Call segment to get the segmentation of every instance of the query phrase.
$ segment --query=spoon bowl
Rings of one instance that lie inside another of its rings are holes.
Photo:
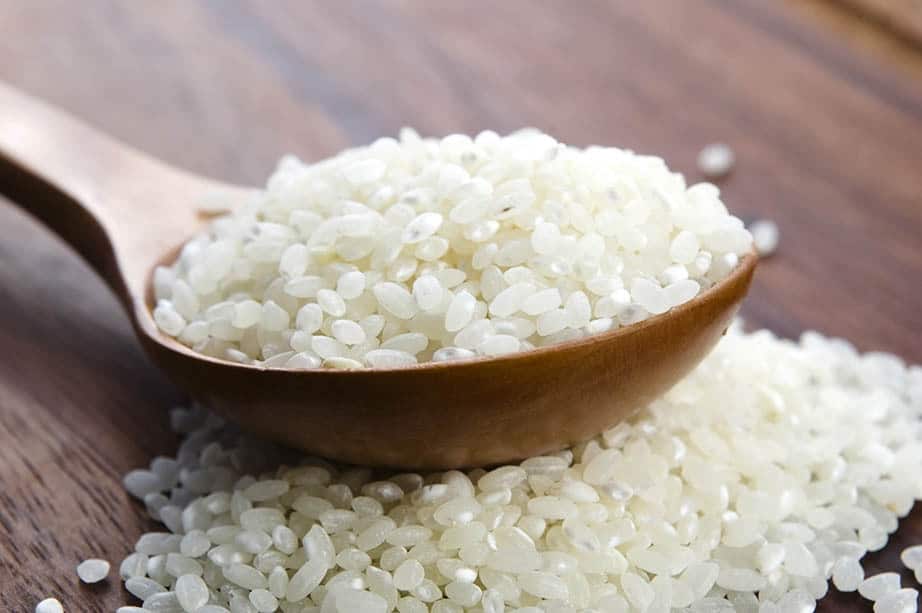
[[[700,362],[727,329],[748,289],[758,258],[747,254],[729,276],[690,301],[663,314],[613,331],[519,353],[454,362],[428,363],[393,369],[326,370],[286,370],[234,363],[204,356],[160,332],[153,321],[151,279],[155,265],[173,262],[184,239],[202,230],[208,221],[202,207],[211,198],[244,203],[254,192],[180,171],[117,142],[41,102],[0,83],[0,191],[44,221],[86,258],[118,295],[146,352],[161,369],[191,396],[255,433],[337,461],[395,468],[431,469],[496,464],[555,450],[586,439],[630,416],[666,391]]]

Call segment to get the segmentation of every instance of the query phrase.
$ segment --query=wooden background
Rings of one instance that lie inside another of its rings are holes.
[[[908,43],[916,45],[922,44],[922,4],[917,0],[838,0],[853,8],[865,20],[873,21],[896,36],[905,39]]]
[[[770,216],[783,230],[779,255],[763,263],[744,312],[750,322],[790,337],[809,327],[853,339],[861,349],[884,349],[922,363],[922,57],[918,48],[826,2],[746,0],[507,2],[358,1],[313,3],[167,2],[148,3],[6,0],[0,4],[0,78],[56,103],[130,143],[186,168],[237,182],[260,183],[285,151],[315,159],[412,124],[426,134],[539,126],[568,142],[617,144],[664,155],[670,164],[696,178],[694,155],[708,141],[728,141],[739,155],[737,170],[724,184],[726,201],[744,217]],[[142,531],[154,527],[120,488],[120,475],[176,448],[164,410],[182,397],[145,360],[114,300],[99,280],[49,233],[7,203],[0,204],[0,610],[29,612],[40,597],[56,594],[70,611],[110,611],[128,599],[115,578],[93,588],[79,585],[73,569],[82,557],[101,556],[117,563]],[[917,511],[898,531],[893,546],[871,558],[871,569],[899,569],[899,547],[922,538],[922,511]],[[870,611],[870,606],[853,595],[831,595],[819,608],[825,611]]]

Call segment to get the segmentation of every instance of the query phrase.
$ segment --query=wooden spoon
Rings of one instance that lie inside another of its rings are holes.
[[[119,296],[147,353],[171,378],[195,398],[256,433],[335,460],[367,465],[425,469],[496,464],[558,449],[590,437],[624,419],[669,389],[707,354],[728,327],[749,286],[756,262],[756,255],[746,255],[730,277],[668,313],[608,333],[517,354],[452,363],[427,363],[401,369],[286,371],[228,362],[200,355],[157,330],[152,317],[151,273],[157,264],[171,262],[184,240],[203,229],[206,223],[198,208],[209,197],[241,202],[253,192],[183,172],[117,142],[41,102],[0,84],[0,190],[47,224],[83,255]]]

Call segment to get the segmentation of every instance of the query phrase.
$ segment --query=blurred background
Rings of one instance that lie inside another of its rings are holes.
[[[810,327],[854,340],[862,350],[883,349],[922,363],[922,4],[915,0],[730,0],[437,2],[385,0],[316,2],[4,0],[0,5],[0,79],[72,112],[124,141],[179,166],[233,182],[260,185],[285,152],[312,161],[411,125],[425,135],[538,127],[568,143],[616,145],[659,155],[693,182],[702,180],[695,158],[707,143],[726,142],[736,154],[736,167],[719,183],[730,208],[746,220],[771,218],[782,230],[778,253],[762,263],[743,313],[751,327],[766,326],[789,338]],[[23,574],[0,562],[1,609],[17,611],[38,583],[70,585],[75,552],[119,558],[131,537],[149,524],[119,491],[116,476],[175,445],[162,409],[181,397],[146,363],[113,297],[87,267],[37,223],[0,198],[0,347],[0,433],[0,520],[15,540],[0,539],[0,560],[16,558],[39,574]],[[107,476],[113,487],[61,497],[56,493],[87,474]],[[108,538],[86,532],[89,514],[111,528]],[[38,529],[42,517],[63,540]]]

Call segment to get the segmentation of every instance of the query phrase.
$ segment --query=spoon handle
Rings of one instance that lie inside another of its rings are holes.
[[[193,205],[212,191],[238,189],[178,170],[117,141],[43,102],[0,82],[0,192],[42,221],[81,254],[112,288],[129,311],[143,301],[145,285],[152,266],[167,252],[200,227],[203,222]]]

